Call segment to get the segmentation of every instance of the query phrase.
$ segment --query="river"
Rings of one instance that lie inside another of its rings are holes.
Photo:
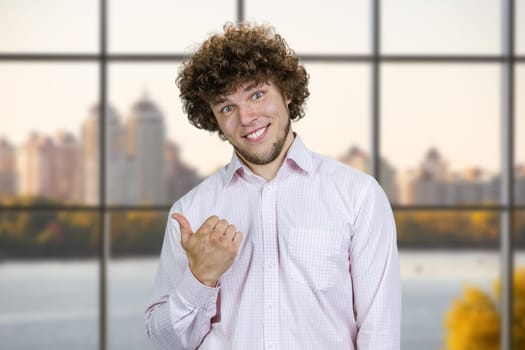
[[[8,350],[51,349],[55,350],[86,349],[98,349],[98,262],[94,260],[74,261],[7,261],[0,263],[0,348]],[[403,286],[402,350],[441,349],[445,334],[443,324],[444,316],[453,299],[460,297],[465,283],[471,283],[489,291],[491,282],[499,277],[499,257],[497,252],[475,251],[436,251],[400,251]],[[143,317],[143,310],[146,305],[157,263],[155,258],[110,260],[108,267],[108,350],[144,350],[153,349],[145,335]],[[517,266],[525,266],[525,252],[519,252],[515,259]]]

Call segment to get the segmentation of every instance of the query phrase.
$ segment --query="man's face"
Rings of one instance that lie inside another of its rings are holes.
[[[240,157],[249,164],[262,165],[269,164],[278,158],[292,142],[293,138],[290,126],[290,120],[288,106],[290,99],[283,96],[278,88],[272,81],[259,83],[251,81],[242,85],[229,95],[221,97],[217,102],[210,104],[219,126],[225,137],[232,145]]]

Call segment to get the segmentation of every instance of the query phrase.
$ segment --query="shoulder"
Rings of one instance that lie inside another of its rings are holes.
[[[351,166],[331,158],[321,155],[315,154],[318,164],[316,171],[316,177],[324,191],[331,194],[333,199],[340,198],[352,212],[356,212],[365,203],[378,196],[384,196],[384,191],[378,182],[373,176]]]
[[[336,183],[338,183],[355,188],[361,188],[370,186],[376,181],[374,177],[358,169],[326,156],[314,153],[313,155],[318,164],[317,171],[320,176],[327,179],[330,179]]]

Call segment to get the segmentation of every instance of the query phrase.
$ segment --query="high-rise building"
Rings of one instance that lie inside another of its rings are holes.
[[[165,128],[163,115],[154,103],[145,95],[134,105],[126,122],[126,145],[128,157],[132,161],[135,175],[135,183],[130,185],[137,190],[137,198],[133,198],[132,203],[162,204],[167,203],[168,199],[166,195],[165,148]]]
[[[391,203],[399,203],[399,187],[397,183],[397,174],[395,168],[385,159],[381,158],[380,163],[380,169],[379,169],[381,181],[381,185],[388,197]],[[366,152],[357,146],[351,146],[347,152],[337,159],[342,162],[364,172],[370,173],[372,168],[372,160]]]
[[[18,194],[24,196],[41,196],[51,198],[57,198],[56,181],[56,169],[54,161],[56,153],[56,148],[54,143],[50,137],[44,136],[33,131],[27,141],[18,148],[17,156]]]
[[[2,137],[0,139],[0,195],[6,195],[11,196],[16,194],[16,152],[14,147],[6,138]]]
[[[81,183],[80,179],[81,167],[81,151],[79,143],[71,133],[61,131],[56,134],[55,143],[56,148],[54,161],[55,165],[55,172],[56,198],[66,201],[78,202],[80,199]]]
[[[108,204],[126,204],[130,195],[133,190],[128,184],[134,173],[130,168],[128,162],[128,158],[126,154],[126,131],[120,117],[114,112],[108,113],[106,124],[106,131],[107,135],[106,146],[106,192]]]
[[[443,160],[437,149],[431,148],[427,153],[421,164],[417,174],[408,189],[409,195],[408,201],[412,204],[435,205],[451,202],[450,196],[451,194],[448,190],[447,184],[448,166],[447,162]]]
[[[420,171],[420,178],[428,180],[446,180],[448,172],[448,165],[439,152],[436,148],[431,148],[427,153],[421,164]]]
[[[515,169],[515,203],[519,205],[525,205],[525,164],[518,164]]]
[[[437,149],[432,148],[427,153],[419,168],[411,180],[408,187],[409,204],[438,205],[481,204],[496,203],[498,200],[498,193],[499,179],[486,170],[476,167],[471,167],[467,168],[461,172],[449,172],[447,163],[442,157]]]
[[[450,180],[446,183],[443,184],[448,195],[447,201],[441,204],[483,204],[494,203],[497,199],[493,192],[493,176],[487,171],[478,167],[468,167],[463,172],[453,174],[449,176]]]
[[[100,106],[96,104],[89,109],[88,115],[82,126],[82,184],[82,198],[86,204],[98,204],[100,197],[100,141],[99,137],[100,131],[99,125],[100,121]],[[124,134],[124,128],[118,115],[114,108],[109,106],[106,114],[107,118],[106,123],[106,132],[107,138],[106,143],[106,184],[107,202],[110,204],[121,202],[122,197],[125,192],[125,184],[122,177],[125,173],[124,165],[125,161]]]
[[[192,169],[181,161],[179,148],[175,143],[168,141],[166,144],[165,160],[166,168],[167,192],[168,197],[167,199],[169,203],[173,202],[183,195],[199,183],[201,180],[196,171]]]

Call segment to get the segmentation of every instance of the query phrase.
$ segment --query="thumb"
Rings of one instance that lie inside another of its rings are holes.
[[[180,228],[181,236],[183,243],[193,234],[193,232],[189,223],[189,222],[186,217],[179,213],[173,213],[171,217],[176,220],[179,224]]]

